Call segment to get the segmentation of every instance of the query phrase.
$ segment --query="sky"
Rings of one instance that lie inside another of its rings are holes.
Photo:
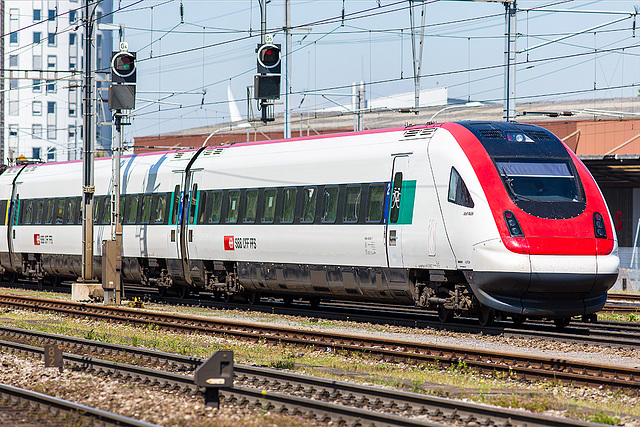
[[[112,22],[125,25],[125,39],[138,58],[136,110],[132,125],[126,128],[125,140],[135,136],[154,135],[230,121],[227,92],[230,87],[242,115],[247,116],[246,92],[256,73],[256,47],[260,40],[260,9],[258,0],[113,0],[115,11]],[[367,99],[414,91],[409,0],[291,0],[292,49],[291,102],[293,116],[349,102],[352,82],[364,81]],[[640,28],[635,32],[635,8],[640,4],[629,1],[536,1],[519,0],[517,14],[516,103],[573,99],[595,100],[637,96],[640,82]],[[475,1],[426,1],[421,88],[447,87],[450,99],[503,103],[505,6],[498,2]],[[271,0],[267,6],[267,33],[284,46],[284,1]],[[416,13],[421,14],[421,2],[415,1]],[[260,114],[252,101],[254,114]]]

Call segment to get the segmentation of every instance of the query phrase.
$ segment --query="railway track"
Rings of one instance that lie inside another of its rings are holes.
[[[298,411],[310,413],[325,420],[329,419],[335,423],[399,426],[442,426],[442,423],[453,424],[474,422],[479,425],[538,426],[566,427],[571,426],[594,426],[595,424],[576,420],[543,415],[444,398],[320,378],[266,368],[236,364],[234,368],[235,374],[235,384],[233,388],[220,390],[223,402],[274,407],[292,413]],[[64,353],[66,363],[99,373],[106,373],[158,385],[175,387],[193,392],[197,390],[192,376],[158,369],[158,364],[175,369],[191,371],[202,363],[203,359],[65,336],[6,327],[1,327],[0,334],[6,338],[60,344],[69,348],[147,361],[152,367],[124,364],[77,354]],[[42,348],[21,343],[0,340],[0,348],[24,353],[43,354]]]
[[[88,317],[105,321],[124,322],[141,325],[153,325],[170,330],[218,334],[251,341],[307,347],[311,346],[356,353],[365,352],[381,360],[409,363],[428,363],[437,367],[447,368],[461,364],[485,374],[501,373],[527,380],[549,380],[578,385],[627,389],[640,389],[640,368],[562,359],[539,355],[494,351],[465,346],[456,346],[417,342],[405,339],[309,330],[263,323],[163,313],[144,310],[75,303],[45,299],[8,296],[0,296],[0,306],[32,310],[47,310],[77,317]]]
[[[98,409],[57,398],[33,391],[11,386],[6,384],[0,384],[0,402],[15,407],[30,409],[40,412],[46,413],[55,417],[63,413],[68,413],[76,415],[93,424],[112,425],[127,427],[159,427],[155,424],[152,424]]]

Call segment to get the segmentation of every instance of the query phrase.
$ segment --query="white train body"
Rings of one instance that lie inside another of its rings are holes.
[[[483,122],[395,129],[129,156],[121,160],[122,181],[123,279],[158,286],[195,287],[233,294],[394,302],[474,312],[486,307],[512,314],[559,317],[593,313],[601,308],[618,271],[617,242],[604,200],[593,180],[579,160],[552,134],[531,125]],[[0,235],[0,262],[9,275],[74,278],[80,274],[81,236],[81,162],[12,167],[0,175],[0,212],[5,218]],[[96,189],[95,266],[100,275],[101,241],[109,238],[111,161],[102,158],[96,162]],[[546,186],[542,196],[529,194],[540,177]],[[55,207],[53,215],[48,215],[48,202]]]

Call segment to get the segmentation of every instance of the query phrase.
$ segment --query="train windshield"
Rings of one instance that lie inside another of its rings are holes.
[[[497,161],[496,165],[507,190],[515,200],[541,202],[582,202],[582,197],[579,189],[580,185],[572,169],[566,161],[546,162],[524,161]]]

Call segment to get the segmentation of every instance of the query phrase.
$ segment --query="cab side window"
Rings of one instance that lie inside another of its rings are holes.
[[[466,207],[472,208],[474,207],[474,203],[468,190],[465,183],[456,169],[452,167],[450,175],[450,179],[448,193],[448,201],[455,204]]]

